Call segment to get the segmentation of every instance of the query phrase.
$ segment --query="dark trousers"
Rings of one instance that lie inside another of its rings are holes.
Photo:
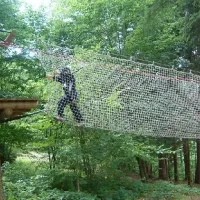
[[[68,103],[70,106],[70,108],[73,114],[75,119],[77,122],[81,122],[83,120],[80,112],[77,105],[76,101],[73,100],[72,95],[69,94],[62,96],[60,100],[58,102],[58,115],[63,117],[64,109]]]

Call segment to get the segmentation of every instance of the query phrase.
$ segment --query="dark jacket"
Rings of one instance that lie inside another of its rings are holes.
[[[62,74],[62,72],[60,75],[56,75],[53,77],[55,81],[60,82],[63,86],[64,93],[67,95],[69,94],[70,95],[74,95],[76,92],[76,84],[75,80],[74,75],[70,73],[66,74]]]

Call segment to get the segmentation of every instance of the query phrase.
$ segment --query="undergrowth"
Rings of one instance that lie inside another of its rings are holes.
[[[200,196],[200,189],[196,187],[191,188],[186,185],[175,185],[172,183],[165,181],[157,181],[153,183],[144,183],[139,180],[133,180],[129,177],[113,178],[103,177],[99,174],[92,178],[80,177],[75,176],[72,172],[61,170],[48,170],[45,168],[36,166],[27,162],[18,161],[12,164],[6,163],[3,168],[4,176],[3,181],[5,194],[8,200],[140,200],[178,200],[189,199],[189,196],[193,196],[197,197]],[[77,179],[79,184],[77,188]]]

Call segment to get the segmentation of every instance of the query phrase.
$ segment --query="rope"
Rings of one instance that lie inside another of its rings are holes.
[[[10,31],[2,30],[0,30],[0,32],[12,33]]]
[[[121,59],[115,57],[111,57],[109,56],[96,53],[83,53],[84,52],[82,51],[78,51],[76,52],[77,54],[82,53],[84,55],[94,55],[91,57],[96,57],[100,56],[104,58],[102,59],[109,59],[111,63],[115,60],[118,62],[120,59],[121,61],[122,62],[126,62],[130,63],[127,65],[137,65],[137,63],[144,66],[150,66],[148,67],[154,66],[158,68],[165,69],[166,69],[173,72],[171,73],[177,74],[175,73],[184,74],[186,75],[190,73],[192,78],[179,77],[175,76],[173,77],[165,75],[160,75],[159,73],[143,72],[139,72],[140,73],[146,73],[147,76],[148,74],[154,77],[168,78],[173,79],[179,80],[200,82],[200,80],[195,80],[195,74],[186,72],[178,71],[174,69],[161,67],[157,65],[152,64],[148,64],[132,61],[134,60]],[[82,63],[86,60],[84,58],[80,59],[74,58],[76,57],[71,57],[68,55],[62,55],[62,54],[45,51],[33,48],[29,48],[27,49],[39,55],[55,57],[50,59],[57,60],[66,60],[66,62],[77,62]],[[119,66],[118,65],[118,70],[126,71],[132,73],[138,72],[138,71],[138,69],[132,70],[134,69],[130,69],[122,68]],[[9,46],[16,48],[23,49],[25,48],[18,45],[15,45],[13,44]],[[116,66],[114,65],[106,65],[101,67],[110,68],[116,68]],[[84,66],[80,68],[73,72],[74,74],[78,72],[82,69],[84,68]],[[48,70],[48,67],[45,67],[46,70]],[[70,49],[70,51],[74,51],[72,50]],[[63,67],[62,65],[60,68]]]

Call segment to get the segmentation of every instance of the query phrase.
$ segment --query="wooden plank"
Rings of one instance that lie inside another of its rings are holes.
[[[0,118],[10,118],[22,115],[26,112],[30,111],[33,108],[37,108],[38,104],[38,99],[34,98],[35,99],[27,98],[0,98]]]
[[[0,109],[10,108],[15,109],[23,109],[36,108],[38,104],[38,100],[36,99],[16,99],[14,98],[10,99],[4,98],[0,98]]]
[[[0,109],[10,108],[15,109],[21,109],[36,108],[37,106],[37,102],[2,102],[4,103],[0,102]]]
[[[12,101],[17,102],[25,102],[23,101],[30,102],[38,102],[38,99],[36,98],[0,98],[0,102],[14,102]]]

